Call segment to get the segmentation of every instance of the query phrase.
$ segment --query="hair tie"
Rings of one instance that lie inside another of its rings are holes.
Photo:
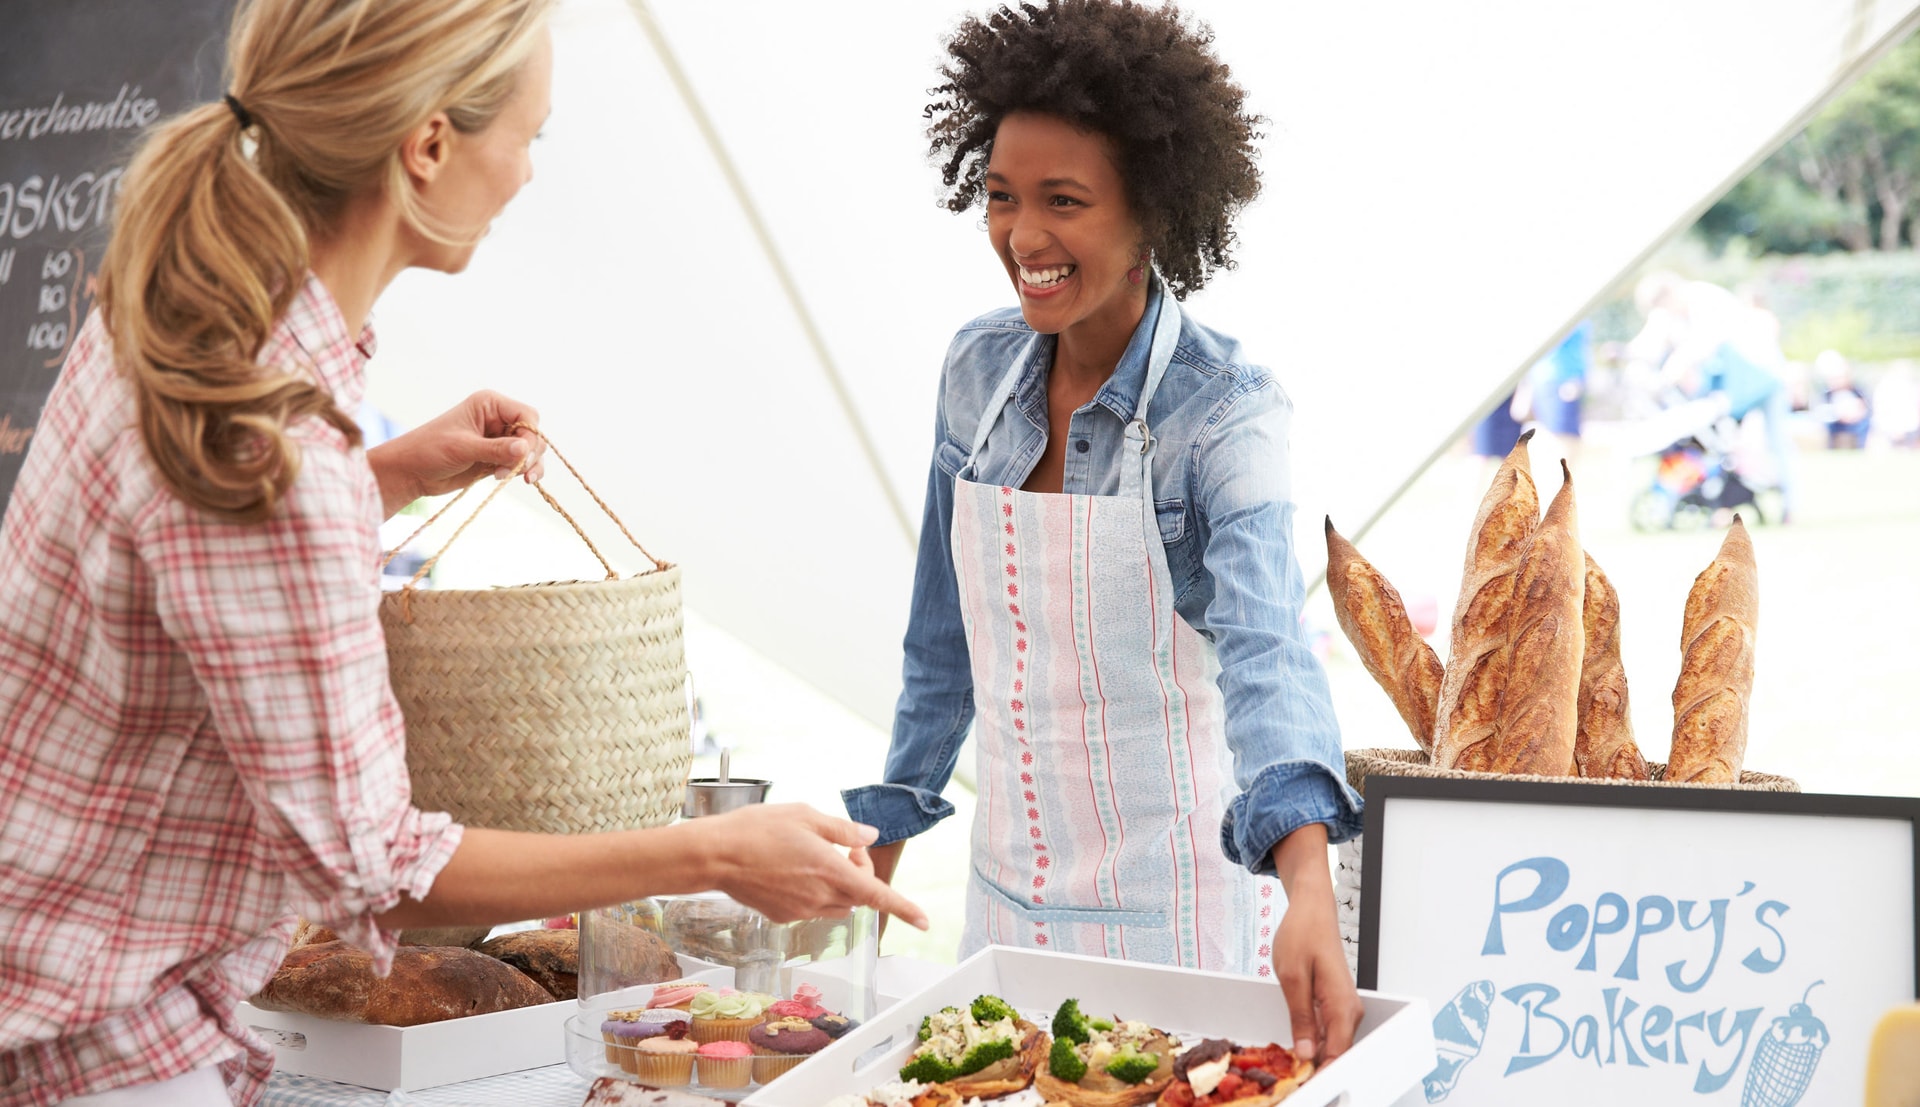
[[[241,103],[230,91],[224,94],[224,101],[244,131],[254,126],[254,119]]]

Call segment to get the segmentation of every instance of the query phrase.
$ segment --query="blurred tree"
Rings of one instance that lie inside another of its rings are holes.
[[[1746,237],[1762,250],[1780,253],[1893,250],[1915,243],[1911,222],[1920,214],[1920,37],[1910,37],[1895,47],[1851,87],[1842,92],[1808,126],[1705,213],[1694,230],[1718,250],[1735,235]]]

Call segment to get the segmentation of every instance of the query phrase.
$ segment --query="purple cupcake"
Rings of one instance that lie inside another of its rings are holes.
[[[833,1040],[827,1032],[814,1026],[809,1020],[791,1017],[778,1019],[752,1027],[748,1033],[748,1041],[754,1052],[754,1079],[761,1083],[768,1083],[827,1046]]]
[[[606,1059],[629,1072],[634,1072],[637,1059],[635,1047],[639,1041],[662,1034],[665,1029],[665,1021],[645,1018],[653,1012],[640,1009],[610,1011],[600,1027],[606,1047]]]

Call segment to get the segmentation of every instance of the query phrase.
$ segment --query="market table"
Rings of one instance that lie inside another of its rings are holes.
[[[563,1064],[409,1092],[386,1092],[281,1071],[272,1076],[262,1103],[264,1107],[496,1107],[580,1107],[591,1083]]]

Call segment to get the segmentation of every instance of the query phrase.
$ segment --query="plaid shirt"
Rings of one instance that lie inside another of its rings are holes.
[[[268,980],[285,953],[292,912],[326,922],[388,967],[396,937],[372,922],[403,895],[423,896],[461,838],[457,823],[412,808],[401,716],[391,693],[378,602],[380,494],[365,455],[318,418],[290,428],[303,453],[298,477],[269,522],[248,525],[215,518],[182,503],[160,479],[138,431],[137,406],[96,311],[79,335],[47,404],[0,530],[0,1107],[36,1107],[107,1088],[159,1080],[219,1062],[239,1103],[257,1100],[272,1065],[271,1051],[234,1018],[235,1005]],[[359,408],[372,334],[354,339],[325,287],[311,276],[261,353],[262,365],[307,368],[347,412]]]

